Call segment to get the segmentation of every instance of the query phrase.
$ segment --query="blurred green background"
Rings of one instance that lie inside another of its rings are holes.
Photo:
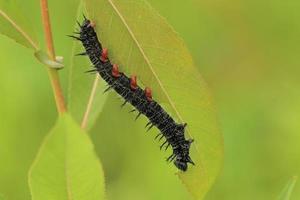
[[[223,169],[216,183],[205,199],[212,200],[219,199],[226,200],[254,200],[276,199],[290,177],[300,174],[300,71],[299,67],[300,33],[300,1],[292,0],[281,1],[241,0],[188,0],[182,1],[162,0],[148,0],[152,5],[165,17],[186,42],[201,73],[210,86],[217,108],[225,145],[225,161]],[[45,68],[35,60],[31,51],[1,35],[0,40],[0,168],[0,191],[7,200],[30,200],[30,195],[27,182],[27,173],[43,138],[54,124],[57,115],[52,93]],[[145,120],[135,123],[132,115],[124,111],[120,112],[119,101],[113,93],[106,104],[103,112],[91,132],[91,136],[103,165],[106,178],[107,195],[109,200],[144,199],[191,199],[174,174],[175,170],[159,160],[163,159],[166,153],[158,151],[157,144],[153,141],[154,133],[146,135],[144,129]],[[54,0],[49,2],[56,52],[64,57],[66,69],[60,71],[65,93],[67,95],[68,66],[71,60],[71,49],[74,42],[65,36],[73,31],[77,8],[79,0],[68,0],[62,1]],[[44,46],[38,1],[29,0],[23,7],[27,12],[27,17],[34,24],[41,46]],[[291,199],[300,199],[300,184],[297,184]]]

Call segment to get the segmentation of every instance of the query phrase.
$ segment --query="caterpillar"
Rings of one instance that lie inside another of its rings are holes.
[[[102,46],[98,39],[97,35],[94,28],[96,25],[85,17],[82,23],[78,23],[80,29],[75,34],[70,36],[80,41],[85,48],[85,52],[76,55],[87,55],[92,63],[93,65],[93,69],[87,72],[97,72],[107,82],[108,88],[103,92],[106,92],[113,89],[125,100],[122,107],[127,103],[129,103],[135,108],[131,112],[137,111],[138,113],[135,119],[139,118],[143,113],[149,120],[146,126],[148,132],[154,125],[161,131],[155,138],[160,140],[163,138],[167,139],[161,144],[160,148],[161,150],[165,145],[165,150],[171,145],[173,152],[167,159],[168,163],[172,161],[177,168],[182,171],[186,171],[188,168],[188,163],[194,164],[189,154],[189,149],[194,139],[185,139],[184,133],[187,123],[180,124],[176,123],[172,117],[152,98],[152,92],[150,88],[146,86],[143,90],[137,83],[137,79],[135,75],[133,75],[129,78],[123,73],[119,71],[117,64],[112,64],[108,57],[108,50]]]

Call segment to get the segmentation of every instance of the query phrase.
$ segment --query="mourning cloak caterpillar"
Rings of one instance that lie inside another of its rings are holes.
[[[142,114],[146,116],[149,120],[146,126],[149,130],[155,125],[161,132],[154,138],[159,138],[159,142],[163,138],[167,139],[160,147],[161,150],[166,144],[165,150],[171,145],[173,151],[172,155],[167,158],[167,161],[174,161],[175,166],[182,171],[186,171],[188,167],[187,163],[195,164],[194,163],[189,155],[190,146],[193,141],[192,139],[186,140],[184,135],[184,131],[187,124],[177,124],[173,119],[156,101],[152,99],[152,93],[150,88],[146,87],[144,90],[138,86],[136,76],[132,75],[130,78],[118,70],[118,65],[111,63],[108,57],[108,50],[102,47],[101,43],[99,41],[96,33],[94,29],[95,24],[89,20],[85,18],[82,24],[78,23],[81,30],[75,34],[79,34],[79,36],[70,36],[81,41],[86,51],[86,52],[77,55],[88,55],[94,67],[94,68],[88,72],[98,72],[100,75],[109,85],[105,92],[113,88],[125,101],[122,105],[123,106],[128,102],[135,108],[130,112],[138,111],[136,119]]]

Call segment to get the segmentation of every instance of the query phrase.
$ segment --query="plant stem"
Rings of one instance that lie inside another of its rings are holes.
[[[47,48],[47,52],[50,59],[54,61],[55,61],[55,54],[52,36],[50,20],[48,10],[48,4],[47,0],[40,0],[41,9],[43,25],[45,34]],[[57,70],[52,68],[48,68],[48,72],[53,91],[56,103],[57,109],[60,115],[61,114],[65,112],[66,112],[66,108],[63,94]]]

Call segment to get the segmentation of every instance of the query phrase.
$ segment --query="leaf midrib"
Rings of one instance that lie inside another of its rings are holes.
[[[38,46],[28,34],[19,26],[18,26],[16,22],[14,22],[14,20],[9,17],[4,11],[0,9],[0,15],[1,15],[16,29],[30,44],[36,51],[39,49]]]
[[[67,150],[68,144],[68,135],[67,137],[68,132],[66,129],[65,134],[65,144],[64,146],[65,150],[64,167],[65,180],[66,186],[67,198],[68,200],[72,200],[72,193],[71,188],[70,177],[68,171],[69,171],[68,162],[68,148]]]

